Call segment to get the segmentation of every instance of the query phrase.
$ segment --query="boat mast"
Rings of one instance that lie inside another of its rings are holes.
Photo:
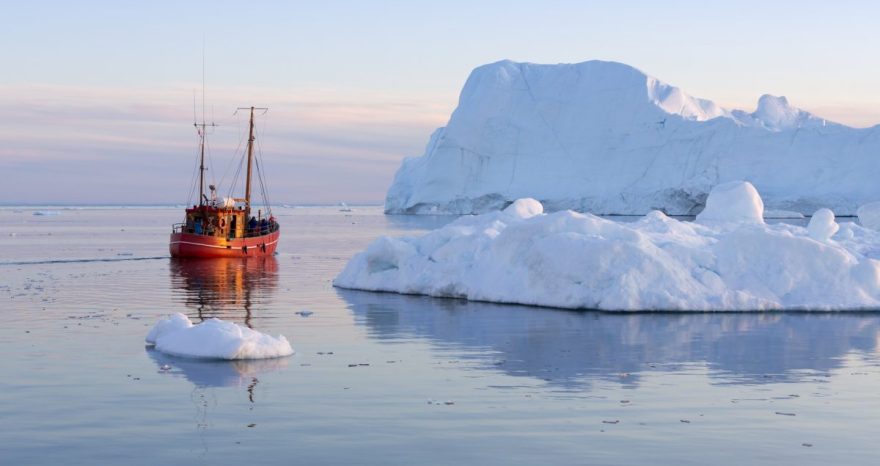
[[[204,174],[206,170],[205,163],[205,151],[206,129],[207,126],[215,127],[216,125],[213,121],[209,126],[205,120],[205,59],[204,44],[203,42],[202,59],[202,122],[198,124],[197,119],[195,105],[195,94],[194,97],[194,124],[200,137],[200,155],[199,178],[199,206],[206,204]]]
[[[250,107],[250,123],[249,136],[247,150],[248,150],[246,187],[245,198],[246,211],[248,216],[250,215],[251,184],[253,151],[254,133],[254,107]]]
[[[205,141],[204,126],[203,122],[202,127],[197,130],[200,136],[200,168],[199,166],[200,179],[199,184],[200,188],[199,195],[199,205],[203,205],[205,197],[204,192],[204,173],[205,169],[204,162],[204,145]],[[193,124],[198,128],[198,124]]]
[[[205,191],[205,182],[204,177],[206,169],[205,164],[205,151],[206,129],[208,127],[213,127],[218,126],[214,123],[208,124],[203,119],[202,123],[194,122],[194,127],[196,127],[200,138],[200,155],[199,178],[199,205],[204,205],[206,200]]]
[[[257,108],[253,106],[249,108],[240,108],[237,110],[250,110],[249,135],[247,149],[247,170],[245,194],[245,199],[246,215],[250,217],[251,193],[251,183],[253,159],[253,144],[255,140],[254,131],[254,111],[258,109],[261,110],[268,110],[268,108]]]

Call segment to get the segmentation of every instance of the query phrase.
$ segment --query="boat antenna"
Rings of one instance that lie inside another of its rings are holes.
[[[207,126],[216,127],[214,122],[207,124],[205,120],[206,111],[205,98],[205,47],[203,39],[202,56],[202,120],[200,124],[194,117],[194,127],[196,127],[200,142],[199,186],[199,205],[203,205],[207,203],[207,198],[205,195],[205,185],[204,174],[206,169],[205,164],[205,148],[206,130]]]
[[[251,193],[251,181],[253,161],[253,145],[255,139],[254,134],[254,110],[263,110],[263,115],[267,112],[269,108],[260,108],[251,106],[253,107],[238,107],[235,113],[239,110],[249,110],[250,112],[249,135],[247,149],[247,164],[245,196],[245,205],[246,215],[250,217]]]

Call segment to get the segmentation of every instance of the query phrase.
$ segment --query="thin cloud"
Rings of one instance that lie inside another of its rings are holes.
[[[188,188],[198,139],[192,126],[193,112],[193,89],[183,83],[163,89],[118,89],[44,85],[0,86],[0,116],[6,123],[0,130],[0,137],[8,142],[0,147],[0,169],[13,174],[0,188],[1,202],[139,202],[183,202],[179,195]],[[267,166],[274,199],[280,202],[334,202],[341,199],[353,202],[374,202],[382,199],[401,158],[420,153],[433,129],[445,123],[451,110],[449,102],[442,97],[403,93],[362,93],[319,89],[301,90],[295,93],[269,89],[230,88],[213,90],[207,94],[213,105],[206,106],[207,120],[220,124],[209,136],[213,178],[222,178],[235,153],[241,154],[246,131],[246,111],[233,116],[233,110],[244,103],[271,107],[270,114],[259,117],[260,149]],[[200,95],[196,94],[196,112],[201,114]]]

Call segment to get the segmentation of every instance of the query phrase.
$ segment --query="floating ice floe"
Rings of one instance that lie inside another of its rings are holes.
[[[540,203],[532,199],[520,199],[505,209],[477,216],[466,216],[421,237],[381,237],[352,259],[334,281],[337,287],[566,308],[616,310],[855,310],[880,309],[880,242],[880,232],[848,222],[838,225],[831,210],[822,209],[816,212],[807,228],[788,224],[766,224],[763,219],[763,201],[749,182],[733,182],[715,186],[707,200],[705,209],[694,222],[679,221],[654,210],[636,222],[622,223],[571,211],[544,214]]]
[[[147,345],[154,346],[156,350],[170,355],[197,358],[232,360],[274,358],[292,355],[294,351],[286,338],[280,335],[276,338],[233,323],[214,318],[195,325],[184,314],[177,313],[159,321],[148,334],[145,340]]]

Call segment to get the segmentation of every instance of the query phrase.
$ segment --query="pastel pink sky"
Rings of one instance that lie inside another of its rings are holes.
[[[184,203],[189,190],[198,141],[193,128],[193,92],[200,93],[204,41],[207,114],[221,126],[209,136],[213,167],[208,176],[220,181],[243,137],[245,118],[231,115],[237,106],[269,106],[271,110],[258,122],[272,200],[278,203],[381,203],[401,158],[421,154],[431,132],[446,123],[471,68],[502,59],[547,63],[600,59],[624,62],[694,95],[728,107],[753,110],[760,94],[786,95],[791,103],[830,120],[862,128],[880,123],[880,66],[872,47],[880,41],[880,5],[866,1],[820,2],[704,2],[688,1],[619,3],[567,1],[525,2],[510,1],[452,2],[254,2],[243,8],[240,2],[20,2],[4,7],[6,27],[0,29],[0,122],[0,203]]]

